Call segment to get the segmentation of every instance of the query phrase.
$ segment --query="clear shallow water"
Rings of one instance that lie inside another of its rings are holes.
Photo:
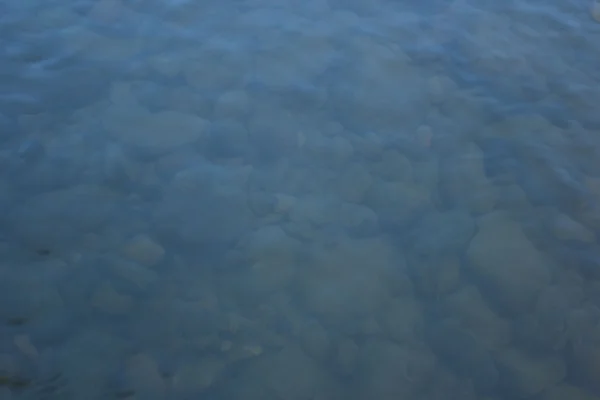
[[[591,16],[589,3],[431,1],[422,3],[307,1],[168,2],[104,0],[95,2],[1,2],[0,133],[0,398],[35,399],[436,399],[595,399],[600,397],[600,284],[598,234],[600,227],[600,169],[598,160],[599,48],[600,24]]]

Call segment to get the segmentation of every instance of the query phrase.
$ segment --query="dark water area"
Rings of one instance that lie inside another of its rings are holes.
[[[180,0],[0,1],[0,400],[212,399],[311,400],[600,400],[600,68],[600,2],[495,1],[269,0],[205,1]]]

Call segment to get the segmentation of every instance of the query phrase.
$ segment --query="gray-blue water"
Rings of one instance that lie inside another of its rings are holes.
[[[0,399],[67,400],[239,400],[599,400],[600,392],[600,7],[587,0],[454,1],[328,0],[98,0],[92,1],[0,0]]]

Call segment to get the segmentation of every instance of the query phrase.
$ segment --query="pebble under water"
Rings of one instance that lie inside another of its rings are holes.
[[[474,1],[308,0],[147,0],[3,1],[0,7],[0,399],[55,400],[239,400],[600,400],[600,68],[600,3],[569,0]]]

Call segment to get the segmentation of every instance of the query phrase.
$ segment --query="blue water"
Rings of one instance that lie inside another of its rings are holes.
[[[600,399],[600,68],[600,8],[587,1],[436,1],[239,0],[235,1],[148,0],[2,1],[0,8],[0,399],[96,399],[427,400]]]

